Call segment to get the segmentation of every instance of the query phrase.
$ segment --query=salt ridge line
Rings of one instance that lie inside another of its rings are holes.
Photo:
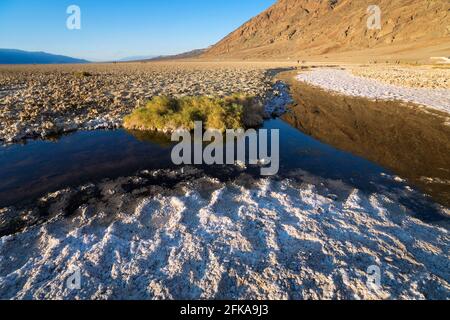
[[[355,76],[344,70],[329,69],[325,68],[301,73],[295,79],[328,90],[334,91],[349,96],[363,97],[375,100],[398,100],[415,103],[421,105],[430,107],[445,112],[450,113],[450,90],[446,89],[410,88],[387,84],[371,79]]]

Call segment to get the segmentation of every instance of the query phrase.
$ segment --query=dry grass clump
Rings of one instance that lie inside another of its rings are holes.
[[[150,131],[156,131],[171,132],[178,129],[194,130],[194,121],[202,121],[205,129],[216,129],[223,132],[227,129],[236,129],[256,126],[262,123],[263,119],[263,109],[262,104],[257,102],[256,98],[242,94],[235,94],[229,97],[221,98],[209,97],[205,96],[174,98],[163,96],[154,97],[143,107],[137,108],[129,115],[124,118],[124,126],[126,129]]]
[[[77,72],[73,72],[74,77],[79,78],[89,77],[93,75],[92,74],[86,71],[75,71]]]

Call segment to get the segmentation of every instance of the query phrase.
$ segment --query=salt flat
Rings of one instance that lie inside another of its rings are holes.
[[[450,239],[447,226],[418,220],[419,215],[401,204],[401,200],[415,195],[406,187],[402,194],[364,192],[339,181],[312,176],[300,170],[292,173],[292,178],[252,178],[243,173],[225,183],[192,168],[181,171],[152,171],[133,176],[67,188],[47,195],[36,203],[0,208],[0,223],[12,230],[0,239],[0,298],[6,299],[349,299],[450,299]],[[2,140],[8,143],[31,137],[46,137],[48,133],[69,131],[81,128],[113,128],[121,125],[121,119],[141,101],[158,94],[188,95],[205,94],[225,95],[238,90],[265,97],[272,88],[271,70],[287,64],[247,63],[159,63],[116,65],[0,67]],[[401,99],[427,105],[448,112],[448,90],[403,88],[352,75],[346,71],[334,69],[316,69],[299,75],[299,80],[344,94],[366,96],[372,99]],[[368,270],[376,265],[381,271],[381,286],[375,289],[367,285]],[[75,268],[79,268],[81,279],[80,289],[70,289],[66,282]],[[169,176],[183,178],[169,187],[157,183],[145,184],[148,179],[163,180]],[[438,206],[442,216],[449,216],[448,208]],[[78,71],[90,74],[79,77]]]
[[[150,172],[139,176],[103,182],[95,193],[103,195],[101,201],[88,200],[69,216],[62,208],[66,207],[72,190],[66,190],[47,196],[53,202],[49,220],[43,224],[31,225],[21,232],[2,238],[0,244],[0,296],[5,299],[87,299],[382,299],[448,299],[450,295],[449,252],[450,238],[447,229],[425,223],[412,217],[392,194],[366,194],[341,182],[314,177],[300,171],[293,173],[293,177],[303,176],[303,183],[292,179],[253,179],[244,174],[225,184],[192,169],[183,172],[185,177],[190,175],[195,178],[168,188],[153,186],[136,188],[132,193],[124,190],[132,183],[138,185],[146,177],[165,174],[176,176],[181,172]],[[373,288],[367,285],[368,269],[375,266],[381,269],[381,286]],[[80,290],[70,290],[65,283],[74,268],[80,269],[81,285]],[[329,197],[325,185],[338,191],[338,195]],[[94,187],[88,185],[79,189],[87,192]]]
[[[301,73],[296,77],[300,81],[342,94],[352,96],[364,97],[375,100],[400,100],[430,107],[442,111],[450,113],[450,89],[415,88],[389,84],[367,77],[353,76],[350,72],[340,69],[333,69],[321,68],[306,72]]]
[[[87,129],[116,128],[122,125],[123,117],[135,108],[155,96],[162,95],[179,96],[189,96],[204,95],[221,97],[239,92],[263,98],[272,86],[269,71],[287,65],[286,63],[254,62],[250,63],[208,62],[169,62],[105,64],[66,65],[0,66],[0,123],[0,144],[16,143],[31,138],[37,138],[74,131],[78,129]]]

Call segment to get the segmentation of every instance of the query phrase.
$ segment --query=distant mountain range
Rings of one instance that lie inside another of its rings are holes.
[[[116,61],[121,62],[130,62],[135,61],[150,60],[155,58],[158,56],[152,55],[148,56],[133,56],[122,58]]]
[[[68,64],[89,63],[89,61],[70,57],[67,56],[50,54],[45,52],[32,52],[13,49],[0,49],[0,64]]]
[[[207,49],[196,49],[187,52],[179,53],[181,54],[169,55],[147,56],[136,56],[128,57],[117,60],[115,61],[118,62],[139,62],[162,61],[168,60],[187,59],[191,59],[199,57],[204,53],[205,53]]]
[[[196,58],[201,56],[201,55],[207,51],[207,49],[197,49],[178,54],[172,55],[166,55],[156,56],[149,59],[142,59],[139,61],[161,61],[168,60],[187,59]]]
[[[0,49],[0,64],[79,64],[90,63],[90,61],[61,55],[56,55],[44,52],[34,52],[12,49]],[[144,56],[132,56],[123,58],[114,61],[118,62],[129,62],[152,61],[195,58],[204,53],[207,49],[197,49],[191,51],[175,55],[164,55],[158,56],[154,55]]]
[[[203,56],[210,58],[265,59],[282,58],[300,59],[310,56],[325,56],[342,53],[349,57],[357,58],[361,56],[358,52],[365,51],[367,56],[378,55],[429,58],[435,56],[447,56],[450,51],[450,0],[444,0],[330,0],[278,0],[274,5],[239,28],[208,50]],[[369,17],[377,17],[377,9],[380,17],[380,28],[368,28]]]

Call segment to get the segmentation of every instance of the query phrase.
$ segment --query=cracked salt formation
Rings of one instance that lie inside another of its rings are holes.
[[[103,198],[77,203],[76,211],[66,216],[67,191],[49,196],[62,199],[51,207],[52,216],[45,223],[30,226],[15,234],[0,239],[0,298],[5,299],[67,299],[82,298],[105,299],[393,299],[450,299],[449,248],[450,238],[446,228],[425,223],[412,217],[408,211],[387,194],[366,194],[339,181],[328,181],[311,176],[303,182],[296,182],[292,179],[252,179],[243,174],[232,182],[226,183],[207,177],[186,181],[170,188],[138,186],[141,178],[123,178],[102,183],[96,192]],[[375,264],[382,271],[381,288],[374,290],[367,286],[367,269]],[[81,290],[68,290],[66,282],[74,265],[81,269]],[[316,187],[328,183],[339,187],[339,196],[331,197],[322,194]],[[136,186],[133,191],[128,189],[132,182]]]
[[[287,110],[288,105],[292,103],[293,101],[290,95],[289,90],[286,84],[281,81],[277,81],[273,86],[273,90],[268,93],[264,107],[265,109],[265,117],[268,118],[274,117],[278,117],[284,114]]]

